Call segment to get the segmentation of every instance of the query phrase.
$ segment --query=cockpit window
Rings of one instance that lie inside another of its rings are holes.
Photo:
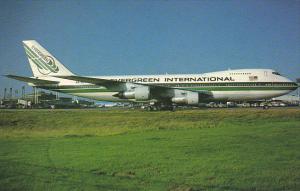
[[[272,72],[272,74],[277,75],[281,75],[277,72]]]

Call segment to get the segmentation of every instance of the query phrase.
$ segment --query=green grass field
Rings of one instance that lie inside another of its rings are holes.
[[[209,109],[168,112],[117,111],[81,110],[0,110],[0,190],[152,190],[277,190],[300,190],[300,108],[290,109]]]

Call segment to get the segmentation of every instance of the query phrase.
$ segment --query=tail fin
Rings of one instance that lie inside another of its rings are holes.
[[[73,73],[71,72],[62,64],[52,55],[37,42],[34,40],[25,40],[27,41],[23,41],[23,43],[25,50],[27,56],[34,76],[62,76],[73,75]]]

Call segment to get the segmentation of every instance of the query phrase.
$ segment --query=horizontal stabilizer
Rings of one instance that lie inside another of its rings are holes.
[[[60,82],[56,81],[52,81],[48,80],[38,79],[27,77],[12,75],[5,75],[6,77],[21,81],[28,82],[26,83],[41,84],[57,84]]]

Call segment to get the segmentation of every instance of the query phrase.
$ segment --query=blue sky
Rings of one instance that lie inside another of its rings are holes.
[[[292,79],[300,76],[300,1],[243,0],[237,1],[206,0],[198,1],[128,1],[124,0],[90,1],[25,1],[3,0],[0,3],[0,75],[7,74],[32,75],[21,41],[27,39],[34,39],[39,42],[69,68],[75,73],[83,75],[108,75],[141,74],[184,73],[200,73],[221,70],[243,68],[270,68],[275,69]],[[24,84],[1,76],[0,81],[0,94],[2,97],[4,87],[19,88]]]

